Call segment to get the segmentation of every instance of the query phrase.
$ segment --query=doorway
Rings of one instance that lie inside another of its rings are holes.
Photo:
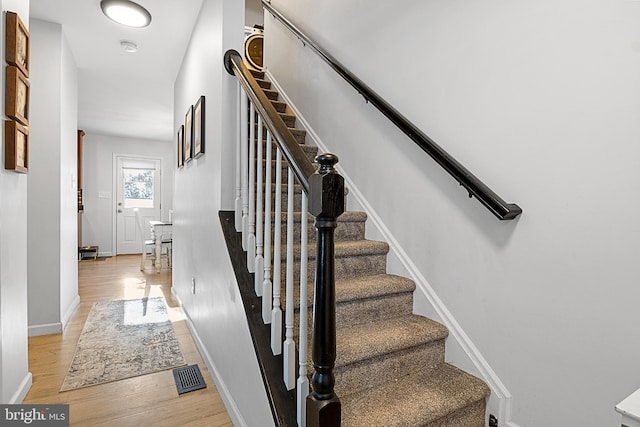
[[[161,160],[154,158],[116,156],[115,169],[116,192],[115,249],[116,255],[141,253],[143,240],[150,239],[150,229],[147,221],[160,219],[161,211]],[[142,228],[141,234],[136,223],[135,207],[139,212]]]

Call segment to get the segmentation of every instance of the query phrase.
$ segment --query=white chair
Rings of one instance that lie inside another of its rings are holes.
[[[166,256],[169,269],[171,268],[172,256],[172,225],[157,225],[151,227],[152,236],[154,240],[159,239],[161,243],[161,256]],[[157,268],[160,266],[158,264]]]
[[[154,267],[155,265],[155,241],[152,239],[145,239],[145,234],[140,215],[138,208],[134,208],[135,217],[136,221],[136,227],[141,237],[142,244],[141,251],[142,257],[141,259],[140,270],[143,271],[147,258],[152,259]]]

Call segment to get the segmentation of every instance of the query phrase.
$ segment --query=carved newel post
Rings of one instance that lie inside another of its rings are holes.
[[[312,391],[307,399],[307,427],[341,426],[341,404],[334,391],[335,378],[333,372],[336,356],[335,276],[334,271],[334,232],[337,225],[337,219],[344,211],[344,179],[333,169],[338,160],[337,156],[327,153],[316,157],[316,162],[320,164],[318,171],[310,177],[309,212],[315,216],[315,226],[317,230],[317,244],[315,292],[313,310],[312,355],[314,370],[311,381]]]

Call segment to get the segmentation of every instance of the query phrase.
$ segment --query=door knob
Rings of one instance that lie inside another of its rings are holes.
[[[120,209],[117,210],[118,213],[122,213],[123,211]]]

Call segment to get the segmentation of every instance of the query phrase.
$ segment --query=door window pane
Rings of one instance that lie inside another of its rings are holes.
[[[154,202],[153,198],[154,192],[154,174],[155,170],[151,169],[135,168],[123,168],[123,184],[124,208],[153,208]]]

